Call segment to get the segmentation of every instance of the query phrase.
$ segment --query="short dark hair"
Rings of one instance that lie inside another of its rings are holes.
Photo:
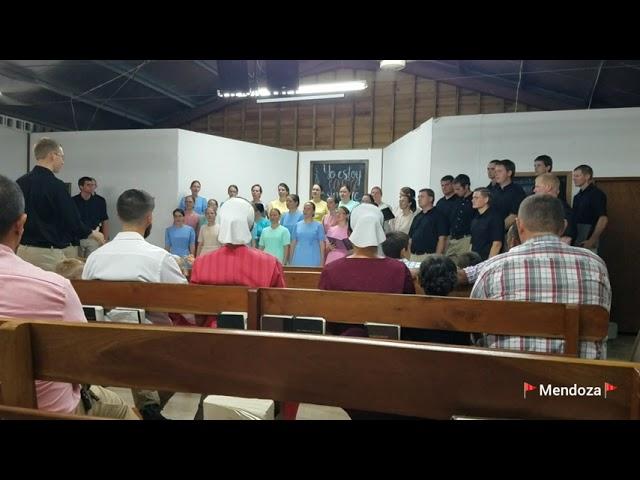
[[[429,254],[421,264],[418,277],[420,284],[427,295],[433,295],[446,296],[454,289],[457,284],[457,267],[451,258],[438,254]]]
[[[559,234],[564,228],[564,209],[559,199],[548,195],[531,195],[523,200],[520,206],[517,217],[524,227],[531,232],[549,232]]]
[[[491,204],[492,198],[492,194],[490,190],[488,188],[484,187],[480,187],[473,190],[474,194],[475,192],[479,192],[482,196],[488,199],[489,204]]]
[[[534,164],[537,160],[543,162],[546,167],[550,167],[550,171],[552,171],[553,163],[553,161],[551,157],[547,155],[540,155],[534,159]]]
[[[93,179],[92,177],[84,176],[78,180],[78,185],[81,189],[83,187],[86,182],[90,182],[94,180]]]
[[[177,208],[173,210],[172,214],[174,217],[176,213],[179,213],[184,216],[185,214],[184,210],[180,208]]]
[[[454,178],[453,183],[455,184],[459,184],[463,187],[469,186],[470,184],[470,179],[468,175],[464,174],[459,174]]]
[[[500,163],[500,160],[496,159],[489,161],[488,164],[492,164],[496,165]]]
[[[136,223],[141,221],[149,212],[153,211],[155,204],[154,198],[149,194],[143,190],[134,189],[130,189],[123,192],[117,199],[117,213],[122,222],[129,223]]]
[[[4,237],[10,230],[12,226],[24,212],[25,208],[25,204],[23,192],[17,183],[7,177],[0,175],[0,205],[3,205],[0,209],[0,237]]]
[[[584,164],[576,167],[573,171],[579,170],[583,173],[581,174],[587,175],[587,174],[591,177],[589,178],[593,178],[593,169],[589,166]]]
[[[401,250],[408,248],[410,236],[403,232],[399,231],[394,231],[386,234],[386,240],[382,244],[382,249],[385,256],[391,258],[397,259],[401,258]]]
[[[263,216],[265,211],[264,206],[262,203],[255,203],[253,208]]]
[[[419,190],[419,193],[426,192],[428,196],[430,196],[433,202],[434,200],[435,202],[435,194],[433,190],[429,188],[424,188]]]
[[[446,175],[442,177],[440,181],[442,182],[445,181],[443,182],[449,181],[447,182],[452,182],[454,181],[454,177],[451,175]]]
[[[464,252],[458,255],[455,262],[458,268],[462,269],[467,267],[476,265],[482,262],[481,256],[477,252],[471,251],[467,251],[469,252]]]
[[[512,161],[508,159],[505,159],[498,162],[499,165],[503,165],[507,171],[508,173],[509,171],[512,173],[512,177],[515,175],[516,171],[516,167],[513,161]]]
[[[43,138],[38,141],[34,147],[34,155],[37,161],[45,158],[48,154],[52,152],[56,152],[61,146],[58,142],[50,138]]]

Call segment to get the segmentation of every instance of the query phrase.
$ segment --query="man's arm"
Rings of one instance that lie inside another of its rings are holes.
[[[493,241],[492,244],[491,249],[489,253],[489,258],[499,254],[501,250],[502,246],[502,242],[500,241]]]
[[[439,254],[443,254],[445,250],[447,240],[447,236],[439,236],[438,238],[438,242],[436,247],[436,251],[435,253]]]
[[[103,220],[102,223],[102,233],[106,242],[107,241],[109,240],[109,221],[107,220]]]
[[[605,229],[608,223],[608,216],[600,216],[597,222],[593,232],[590,238],[582,242],[581,246],[588,248],[594,248],[599,239],[601,235]]]
[[[55,190],[55,202],[62,216],[64,223],[64,228],[68,231],[75,237],[80,239],[84,239],[88,237],[94,238],[100,245],[104,244],[104,236],[96,229],[93,231],[82,222],[80,215],[73,201],[68,195],[63,183],[61,181]]]

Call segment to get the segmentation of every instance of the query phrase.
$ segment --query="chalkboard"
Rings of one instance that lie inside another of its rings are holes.
[[[356,201],[360,201],[364,193],[368,193],[368,160],[333,160],[331,161],[311,161],[311,170],[309,192],[309,196],[313,184],[319,184],[323,189],[323,193],[327,196],[334,195],[338,196],[339,191],[341,186],[345,184],[351,188],[352,195],[352,199]]]
[[[570,206],[572,202],[572,172],[550,172],[557,176],[560,181],[560,198],[564,198]],[[528,196],[532,193],[535,185],[535,179],[537,175],[536,173],[516,173],[512,180],[516,184],[520,185]]]

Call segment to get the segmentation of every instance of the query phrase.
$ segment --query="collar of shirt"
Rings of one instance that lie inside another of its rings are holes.
[[[539,235],[529,239],[525,242],[509,251],[517,251],[526,249],[536,244],[546,243],[553,244],[557,244],[564,245],[561,241],[559,236],[551,234],[546,234],[542,235]]]
[[[136,232],[130,231],[124,231],[120,232],[115,236],[113,240],[140,240],[144,241],[144,239],[142,235]]]

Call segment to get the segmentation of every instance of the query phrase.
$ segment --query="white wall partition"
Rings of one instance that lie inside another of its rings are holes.
[[[175,199],[178,186],[177,179],[178,131],[174,129],[154,130],[88,131],[80,132],[61,132],[31,135],[31,148],[41,138],[45,136],[53,138],[62,144],[65,154],[65,164],[58,178],[73,185],[71,189],[73,196],[79,192],[77,180],[84,175],[96,178],[98,185],[97,193],[106,198],[110,224],[111,238],[120,230],[121,224],[116,213],[116,202],[119,195],[125,190],[132,188],[143,189],[155,197],[154,225],[149,240],[153,244],[164,247],[164,229],[172,223],[171,212],[176,205]]]
[[[429,120],[416,129],[408,133],[383,150],[383,165],[382,178],[383,200],[393,207],[397,206],[400,187],[408,186],[417,191],[430,185],[431,150],[432,136],[432,120]]]
[[[300,197],[301,202],[308,200],[311,194],[310,175],[311,161],[320,161],[329,160],[333,161],[342,160],[368,160],[368,191],[374,186],[380,186],[382,182],[382,149],[363,149],[359,150],[335,150],[299,152],[298,171],[297,192]],[[292,186],[292,192],[296,190]]]
[[[0,126],[0,174],[1,174],[13,180],[16,180],[28,171],[28,134],[22,131],[7,127]]]
[[[194,132],[179,130],[178,137],[178,181],[179,189],[176,193],[176,206],[180,197],[190,193],[190,185],[193,180],[200,180],[202,188],[200,194],[207,199],[215,198],[219,203],[228,198],[227,189],[230,184],[239,186],[239,195],[251,200],[250,187],[258,182],[263,188],[262,200],[265,204],[277,197],[277,183],[285,182],[294,192],[298,152],[294,151],[271,147]]]

